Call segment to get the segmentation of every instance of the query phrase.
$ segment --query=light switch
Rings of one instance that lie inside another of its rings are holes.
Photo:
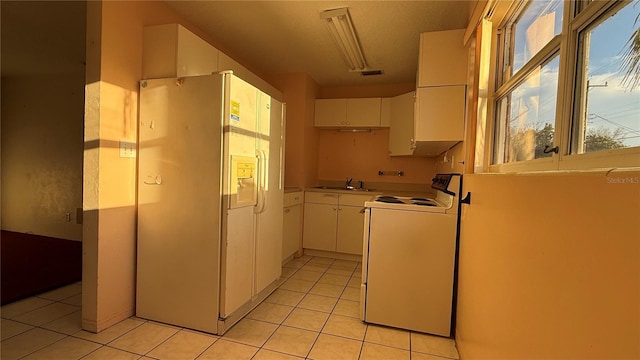
[[[121,158],[135,158],[136,156],[136,144],[131,142],[120,140],[119,145],[120,149],[119,153]]]

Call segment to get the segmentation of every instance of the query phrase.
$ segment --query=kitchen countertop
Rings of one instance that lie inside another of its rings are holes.
[[[432,198],[435,196],[433,192],[423,191],[407,190],[385,189],[369,189],[368,191],[358,190],[339,189],[331,188],[325,188],[322,186],[317,187],[313,187],[305,188],[305,192],[330,192],[342,194],[346,194],[369,195],[373,197],[380,195],[391,196],[414,197],[423,197]]]
[[[385,183],[375,183],[371,182],[365,183],[365,190],[352,190],[344,189],[345,183],[342,181],[319,180],[316,186],[303,188],[299,187],[285,187],[283,192],[288,193],[303,191],[310,192],[329,192],[343,194],[369,195],[373,197],[380,195],[392,196],[415,197],[426,197],[431,198],[435,196],[429,185],[423,184],[407,184]]]
[[[315,187],[311,187],[309,188],[305,188],[305,192],[322,192],[341,193],[346,194],[367,195],[374,196],[381,195],[383,192],[373,189],[367,191],[363,190],[357,190],[339,189],[335,188]]]

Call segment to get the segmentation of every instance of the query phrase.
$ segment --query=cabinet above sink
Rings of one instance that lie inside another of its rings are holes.
[[[315,109],[314,126],[324,128],[379,128],[383,126],[381,122],[382,104],[382,99],[378,97],[374,98],[348,98],[326,99],[316,99],[315,104]]]

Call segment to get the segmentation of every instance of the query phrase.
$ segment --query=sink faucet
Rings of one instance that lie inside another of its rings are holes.
[[[354,188],[351,186],[351,182],[353,181],[353,178],[348,178],[347,177],[345,186],[347,189],[352,188]]]

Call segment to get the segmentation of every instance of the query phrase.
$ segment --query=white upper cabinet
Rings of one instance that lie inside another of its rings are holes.
[[[347,99],[315,99],[315,110],[314,125],[317,127],[333,127],[346,126],[346,121],[347,111],[346,109]]]
[[[391,117],[391,99],[393,98],[386,97],[381,99],[381,127],[390,127]]]
[[[452,30],[420,33],[420,43],[417,86],[420,87],[431,86],[454,85],[466,84],[467,64],[467,50],[463,43],[465,29],[460,29],[456,30]]]
[[[224,53],[220,52],[219,56],[218,65],[219,71],[225,71],[230,70],[237,76],[246,81],[247,77],[248,70],[243,66],[239,63]]]
[[[339,99],[317,99],[315,102],[315,110],[314,125],[317,127],[340,128],[354,128],[363,127],[367,128],[374,127],[376,128],[381,127],[381,98],[350,98],[346,99],[343,98]]]
[[[218,70],[218,59],[219,51],[211,45],[179,24],[164,24],[166,25],[145,26],[143,32],[142,78],[146,79],[193,76],[210,74]]]
[[[468,51],[463,43],[464,29],[422,33],[420,37],[420,49],[413,132],[413,137],[409,139],[411,146],[411,155],[418,156],[436,156],[447,150],[464,139],[464,131]]]
[[[234,60],[179,24],[144,26],[143,35],[142,78],[147,79],[183,77],[205,75],[227,70],[231,70],[237,76],[278,100],[282,101],[283,96],[281,92]]]
[[[351,99],[347,99],[347,115],[346,119],[347,123],[346,126],[353,127],[380,127],[381,111],[381,98],[355,98]]]
[[[389,115],[390,119],[389,142],[389,156],[404,156],[413,154],[414,124],[415,92],[409,92],[389,99]]]
[[[463,140],[464,128],[465,100],[465,93],[466,87],[463,85],[451,85],[453,86],[430,87],[422,87],[417,89],[416,102],[416,111],[419,116],[419,120],[415,122],[415,141],[424,141],[443,142],[443,145],[453,146],[458,142]]]
[[[452,85],[450,86],[424,87],[418,88],[416,93],[412,92],[391,98],[391,120],[389,136],[389,156],[405,156],[409,155],[422,156],[436,156],[462,140],[464,135],[465,85]]]

